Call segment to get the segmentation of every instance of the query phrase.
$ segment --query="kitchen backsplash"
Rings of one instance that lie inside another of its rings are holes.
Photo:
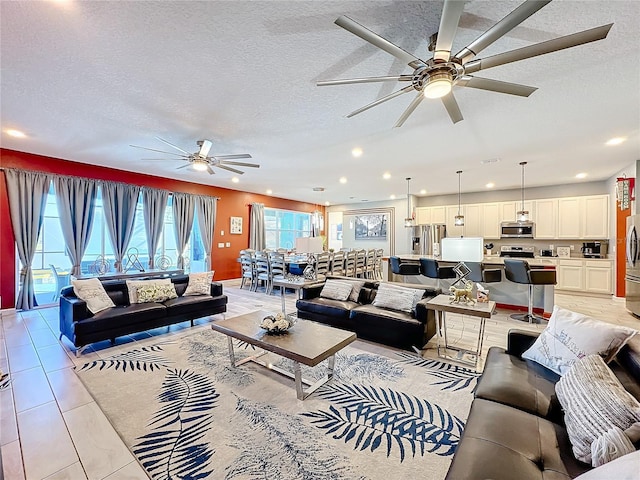
[[[553,257],[557,256],[557,246],[568,247],[574,246],[572,251],[571,249],[571,257],[582,258],[581,248],[583,244],[583,240],[547,240],[525,239],[501,239],[497,240],[485,240],[484,244],[493,243],[492,254],[495,255],[499,255],[501,246],[505,245],[514,246],[533,246],[535,250],[535,255],[540,257],[540,249],[549,249],[553,245]],[[613,253],[609,245],[607,256],[611,257]],[[593,241],[600,241],[604,243],[608,243],[608,240],[590,240]]]

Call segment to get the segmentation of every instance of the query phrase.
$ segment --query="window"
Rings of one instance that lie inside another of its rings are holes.
[[[311,236],[311,214],[307,213],[268,208],[265,209],[266,248],[273,249],[282,248],[291,249],[295,248],[295,238],[306,237]]]

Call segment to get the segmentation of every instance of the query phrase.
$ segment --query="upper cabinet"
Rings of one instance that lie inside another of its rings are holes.
[[[609,195],[594,195],[590,196],[543,199],[525,201],[524,207],[529,213],[529,218],[535,222],[535,239],[583,239],[596,240],[609,238]],[[489,203],[461,205],[461,213],[466,218],[464,227],[454,226],[454,219],[458,212],[458,205],[453,205],[416,208],[416,219],[418,224],[447,224],[447,236],[456,237],[482,237],[488,239],[500,239],[500,223],[504,221],[515,221],[517,212],[523,207],[520,201]]]

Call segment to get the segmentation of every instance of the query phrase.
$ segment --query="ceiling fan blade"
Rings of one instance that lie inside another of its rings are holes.
[[[177,159],[171,158],[173,159],[163,158],[143,158],[139,160],[146,161],[173,161],[180,160],[182,159]]]
[[[338,80],[318,81],[316,86],[344,85],[349,84],[371,83],[375,82],[396,81],[412,81],[412,75],[401,75],[399,76],[369,77],[365,78],[359,78]]]
[[[233,154],[231,155],[216,155],[212,157],[219,160],[236,159],[252,158],[253,157],[249,154]]]
[[[177,169],[183,169],[191,166],[191,163],[188,163],[184,165],[176,168]]]
[[[174,152],[168,152],[162,151],[155,149],[145,147],[134,145],[130,145],[130,147],[132,147],[147,150],[165,154],[174,155],[181,157],[184,157],[184,155],[181,155]]]
[[[537,87],[532,87],[524,85],[484,78],[465,75],[456,81],[457,86],[474,88],[496,92],[520,96],[527,97],[537,90]]]
[[[243,162],[225,161],[220,162],[226,165],[232,165],[248,167],[255,168],[260,168],[260,165],[256,164]]]
[[[414,89],[413,85],[409,85],[397,91],[379,99],[371,103],[352,112],[347,115],[347,118],[350,118],[369,109],[382,103],[392,99],[404,93],[406,93]]]
[[[218,164],[217,167],[223,169],[227,170],[240,175],[244,174],[244,172],[233,168],[231,167],[226,166],[222,164]]]
[[[215,174],[215,172],[211,167],[210,165],[207,165],[207,167],[206,171],[211,175]]]
[[[460,110],[457,102],[452,92],[441,98],[444,105],[451,119],[454,124],[464,119]]]
[[[465,65],[465,73],[471,73],[501,65],[573,47],[605,38],[613,24],[609,24],[544,42],[499,54],[482,59],[473,60]]]
[[[407,119],[413,112],[421,102],[424,98],[423,92],[418,92],[417,96],[413,100],[407,108],[402,114],[393,128],[401,127]]]
[[[425,64],[423,61],[370,30],[346,16],[340,16],[334,23],[368,42],[394,56],[414,68]]]
[[[212,145],[212,142],[208,140],[203,140],[198,155],[204,158],[206,158],[207,157]]]
[[[463,11],[465,2],[457,0],[445,0],[439,27],[433,59],[437,61],[440,60],[445,62],[449,61],[451,54],[451,49],[460,18]]]
[[[162,142],[180,151],[189,156],[192,155],[191,153],[186,151],[179,147],[165,140],[160,137],[156,136],[155,138],[156,138]]]
[[[535,13],[548,4],[552,0],[546,0],[542,1],[536,0],[528,0],[522,4],[463,49],[454,56],[464,64],[473,58],[479,53]]]

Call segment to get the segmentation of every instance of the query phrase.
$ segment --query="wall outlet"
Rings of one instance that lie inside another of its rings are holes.
[[[231,243],[229,242],[227,242],[226,245],[226,247],[231,247]]]
[[[552,250],[554,249],[554,245],[549,245],[549,249]]]
[[[570,251],[574,251],[575,247],[573,244],[571,245],[570,246]]]
[[[224,243],[218,243],[218,248],[224,248]]]

